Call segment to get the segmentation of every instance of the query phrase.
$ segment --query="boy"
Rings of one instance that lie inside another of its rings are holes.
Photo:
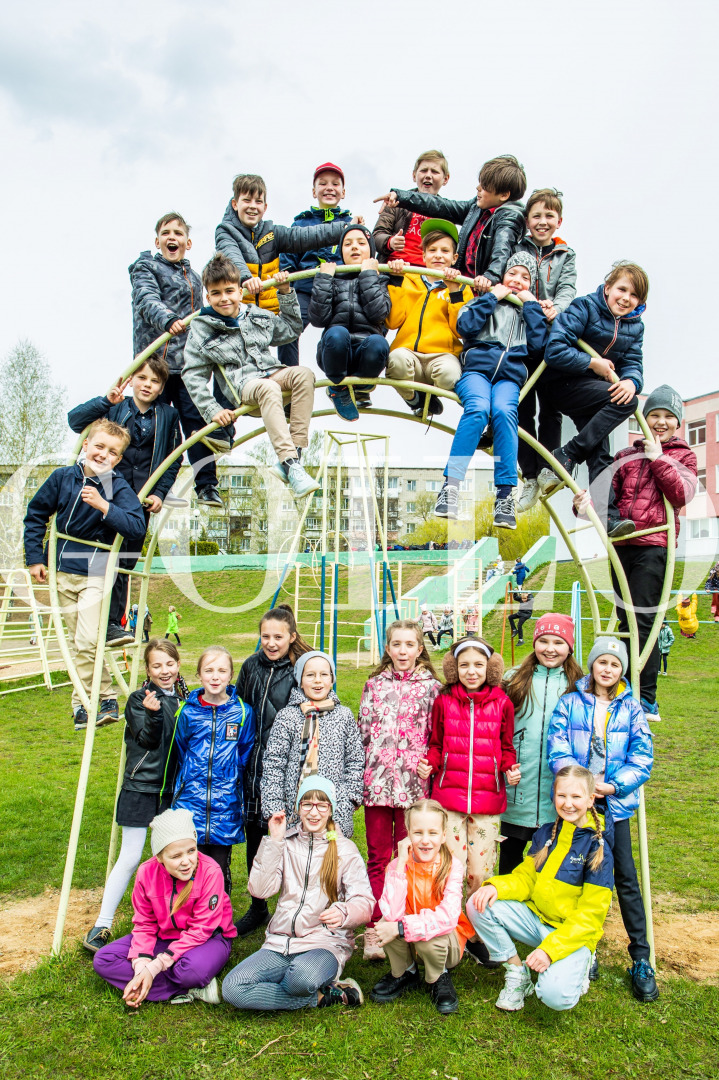
[[[278,459],[273,471],[284,483],[288,483],[295,496],[305,496],[320,486],[300,465],[300,453],[308,444],[308,429],[313,407],[314,375],[307,367],[284,368],[270,352],[270,345],[280,345],[294,339],[301,331],[301,314],[296,295],[287,282],[288,272],[276,271],[279,315],[260,307],[243,305],[240,271],[227,257],[217,254],[205,267],[202,278],[209,304],[192,323],[186,348],[183,378],[188,391],[207,423],[216,422],[231,431],[219,429],[212,434],[212,442],[222,453],[231,451],[234,411],[222,407],[209,392],[208,383],[213,372],[223,389],[236,401],[257,406]],[[283,411],[282,391],[291,391],[291,410],[289,428]]]
[[[569,474],[573,474],[578,464],[586,461],[599,515],[605,522],[609,537],[615,539],[634,531],[633,521],[621,518],[617,510],[611,479],[609,434],[637,409],[637,396],[643,385],[642,346],[644,326],[641,319],[649,289],[647,275],[641,267],[627,262],[618,262],[594,294],[577,298],[553,322],[545,356],[547,366],[545,391],[562,414],[571,417],[579,433],[566,444],[551,452]],[[599,357],[591,357],[578,348],[577,342],[580,338],[599,353]],[[562,483],[556,475],[543,489],[548,494]],[[611,373],[615,370],[621,381],[612,384]],[[602,474],[602,492],[600,497],[596,480]]]
[[[387,326],[398,331],[390,347],[386,373],[388,378],[436,385],[451,391],[462,374],[459,358],[463,345],[456,329],[458,316],[463,304],[473,299],[470,287],[457,284],[459,273],[454,267],[457,257],[458,232],[454,224],[438,219],[425,219],[420,228],[424,266],[444,271],[444,280],[409,275],[400,280],[399,288],[391,278],[389,291],[392,307],[386,321]],[[416,391],[397,390],[416,415],[421,416],[425,397]],[[437,415],[444,411],[440,397],[430,396],[428,414]],[[402,260],[392,260],[389,264],[395,271],[408,264]]]
[[[480,170],[476,198],[464,201],[453,201],[440,196],[391,188],[390,193],[375,200],[391,207],[399,206],[432,217],[447,219],[461,226],[458,243],[458,266],[460,273],[475,278],[474,285],[480,292],[485,292],[502,280],[509,256],[524,232],[524,208],[521,200],[526,189],[526,176],[523,168],[514,156],[508,155],[486,161]]]
[[[517,637],[517,644],[520,646],[524,645],[523,632],[524,623],[532,617],[534,601],[534,594],[524,591],[516,591],[512,594],[514,599],[519,605],[518,611],[510,616],[508,620],[511,626],[511,637]]]
[[[130,441],[116,469],[137,495],[155,470],[180,444],[179,418],[176,409],[159,400],[170,373],[166,360],[154,354],[131,377],[119,383],[105,396],[94,398],[72,410],[68,415],[68,423],[72,431],[80,433],[91,423],[103,416],[129,431]],[[127,574],[118,574],[113,589],[106,639],[108,645],[118,646],[135,640],[133,636],[120,625],[127,606],[130,580]],[[179,457],[160,478],[145,502],[145,521],[149,524],[149,515],[159,513],[178,474],[181,462]],[[119,559],[119,566],[133,570],[137,558]],[[133,397],[125,397],[124,390],[129,384]],[[128,551],[128,544],[125,539],[121,551]]]
[[[339,204],[345,196],[345,180],[343,171],[331,162],[326,162],[315,169],[313,180],[312,195],[316,202],[309,210],[302,211],[293,220],[292,227],[303,228],[335,221],[339,221],[347,225],[352,222],[351,210],[340,208]],[[291,273],[315,268],[332,257],[331,247],[327,245],[319,249],[307,251],[302,254],[280,254],[280,268]],[[314,279],[298,280],[294,286],[300,306],[304,329],[309,324],[309,303]],[[281,363],[289,367],[299,364],[298,340],[279,347],[278,354]]]
[[[360,273],[335,277],[336,262],[324,263],[315,277],[309,308],[312,325],[325,328],[317,348],[317,363],[335,385],[348,375],[374,378],[380,375],[386,364],[389,350],[386,335],[385,321],[390,309],[387,277],[379,274],[372,234],[362,225],[351,225],[344,230],[339,247],[339,255],[344,265],[361,265]],[[327,393],[338,415],[348,421],[357,421],[359,414],[348,387],[328,386]],[[355,401],[364,407],[370,404],[369,388],[358,385],[355,389]]]
[[[653,439],[641,438],[615,455],[612,482],[618,516],[631,519],[632,530],[639,531],[666,524],[665,495],[673,509],[675,522],[674,544],[679,537],[679,511],[693,499],[697,483],[697,462],[695,454],[677,434],[683,416],[683,403],[678,393],[667,385],[661,385],[647,397],[643,411]],[[636,613],[640,653],[649,635],[661,596],[666,567],[668,532],[658,532],[617,543],[615,548],[625,572]],[[660,665],[659,646],[655,643],[639,678],[640,701],[648,720],[657,721],[660,715],[656,703],[657,679]],[[612,570],[612,575],[620,631],[628,632],[628,622],[615,574]],[[591,501],[589,493],[581,491],[574,499],[575,508],[580,514]]]
[[[92,543],[112,544],[118,532],[139,555],[145,533],[145,517],[137,497],[125,480],[114,471],[130,441],[129,431],[103,417],[93,423],[83,444],[85,463],[55,469],[29,503],[24,523],[24,540],[26,563],[33,579],[40,584],[47,580],[47,549],[44,545],[46,531],[52,515],[56,514],[57,531],[77,539],[57,539],[57,583],[60,606],[66,622],[78,677],[86,693],[90,697],[108,553]],[[97,726],[118,721],[118,704],[108,668],[103,665]],[[88,714],[73,686],[72,702],[75,731],[87,728]]]
[[[524,583],[525,578],[530,573],[528,565],[524,563],[522,559],[518,556],[512,569],[511,573],[514,574],[516,582],[518,588],[521,589]]]
[[[528,351],[544,349],[549,326],[532,291],[536,270],[535,260],[527,253],[519,252],[510,257],[502,284],[494,285],[490,292],[466,304],[458,317],[457,329],[463,340],[462,375],[455,388],[464,410],[453,439],[449,460],[444,472],[445,482],[438,496],[434,512],[437,517],[457,518],[460,485],[465,476],[482,431],[491,415],[494,431],[494,481],[496,488],[494,527],[516,529],[512,488],[517,484],[517,406],[520,389],[526,379],[525,361]],[[512,292],[524,302],[522,308],[500,302]]]
[[[233,196],[215,233],[216,249],[236,265],[240,275],[240,285],[254,297],[249,302],[278,314],[280,309],[275,288],[262,290],[262,282],[276,274],[280,267],[279,257],[282,253],[298,255],[338,243],[346,227],[346,221],[340,220],[300,228],[277,225],[263,218],[267,208],[266,186],[262,177],[252,174],[238,174],[233,181]],[[297,333],[296,338],[302,333],[303,326]]]
[[[165,331],[172,335],[159,355],[168,363],[169,374],[160,398],[164,403],[175,407],[185,439],[204,424],[185,389],[181,376],[186,329],[181,321],[201,304],[202,292],[200,279],[184,255],[191,249],[190,227],[179,213],[171,211],[160,218],[155,227],[157,252],[153,257],[150,251],[144,251],[129,268],[132,285],[133,331],[134,354],[138,355]],[[217,485],[217,477],[214,457],[208,457],[202,444],[196,444],[187,453],[193,469],[198,502],[205,506],[223,506]],[[165,500],[169,505],[180,506],[187,504],[168,493]]]
[[[535,293],[549,322],[567,308],[576,295],[576,255],[556,233],[562,222],[563,208],[561,193],[551,188],[535,190],[527,201],[525,213],[528,233],[518,244],[516,250],[525,250],[535,257],[537,265]],[[537,402],[539,398],[539,441],[547,450],[557,446],[561,439],[561,415],[544,391],[547,379],[543,375],[519,404],[518,415],[519,426],[534,437],[538,436],[535,421]],[[516,508],[521,514],[534,506],[548,483],[553,483],[554,475],[537,452],[521,439],[518,450],[518,461],[523,481],[522,491]],[[528,374],[532,374],[544,358],[540,354],[529,357]]]
[[[380,212],[373,234],[380,262],[386,263],[399,256],[412,265],[423,265],[423,250],[421,242],[421,226],[427,216],[398,206],[387,206]],[[412,174],[412,179],[416,186],[413,190],[428,195],[437,195],[450,178],[448,161],[440,150],[428,150],[419,155],[415,163]]]

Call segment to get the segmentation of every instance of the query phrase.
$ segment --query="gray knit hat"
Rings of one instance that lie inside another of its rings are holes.
[[[169,809],[154,818],[150,824],[151,834],[151,849],[153,855],[158,855],[168,845],[179,840],[188,839],[198,839],[192,815],[188,809],[179,809]]]
[[[523,266],[529,271],[530,277],[530,289],[534,288],[537,274],[537,264],[535,256],[528,252],[522,251],[516,251],[509,259],[506,265],[506,271],[514,266],[519,265]]]
[[[589,654],[587,662],[587,666],[590,672],[594,661],[603,655],[613,655],[622,663],[622,675],[626,675],[628,664],[628,656],[627,649],[623,641],[613,636],[600,636],[595,641]]]
[[[649,394],[643,406],[643,413],[645,417],[654,409],[665,409],[673,414],[681,424],[683,417],[683,402],[678,392],[666,384],[662,384]]]
[[[335,677],[335,667],[332,658],[327,654],[321,651],[312,650],[305,653],[300,656],[294,666],[294,675],[297,686],[301,686],[301,681],[304,668],[307,662],[312,658],[317,657],[321,657],[328,662],[334,681]]]

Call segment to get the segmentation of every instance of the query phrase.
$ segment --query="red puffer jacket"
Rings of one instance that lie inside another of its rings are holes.
[[[435,777],[431,795],[447,809],[468,814],[498,815],[505,811],[507,803],[503,773],[517,762],[513,745],[514,723],[514,708],[507,695],[498,687],[483,686],[477,693],[468,694],[463,686],[458,683],[451,686],[448,692],[439,694],[434,703],[432,715],[432,730],[427,755]]]
[[[662,454],[652,462],[645,456],[643,439],[616,454],[615,462],[622,463],[613,476],[613,484],[619,515],[635,522],[638,531],[667,523],[663,494],[674,508],[676,538],[679,534],[679,510],[693,499],[697,482],[697,463],[695,454],[684,440],[675,436],[662,445]],[[626,541],[627,544],[667,546],[667,532],[659,532]]]

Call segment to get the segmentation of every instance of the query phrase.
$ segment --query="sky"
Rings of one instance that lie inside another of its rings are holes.
[[[248,6],[223,0],[204,6],[179,0],[111,5],[39,2],[5,9],[0,47],[0,139],[6,151],[0,177],[2,228],[0,359],[22,338],[30,338],[46,355],[71,404],[105,391],[132,357],[129,264],[154,242],[154,221],[169,208],[179,210],[192,225],[192,263],[199,271],[213,252],[214,228],[222,217],[236,172],[260,172],[268,183],[268,217],[285,224],[309,204],[315,165],[333,159],[346,171],[348,205],[373,225],[378,211],[371,201],[392,186],[410,186],[413,161],[421,149],[440,147],[450,162],[449,197],[471,198],[481,162],[500,153],[514,153],[525,166],[529,189],[553,185],[564,193],[563,239],[577,252],[579,293],[594,291],[615,260],[628,257],[647,268],[651,285],[645,320],[645,386],[669,382],[685,397],[719,389],[709,315],[695,291],[713,287],[697,269],[714,266],[712,189],[717,171],[715,43],[718,18],[715,5],[689,0],[680,5],[657,0],[537,3],[521,0],[501,7],[458,0],[449,7],[421,0],[345,2],[328,10],[298,0]],[[362,430],[396,433],[392,452],[405,464],[415,464],[418,452],[434,465],[446,455],[447,437],[384,419],[363,418]],[[316,334],[310,329],[302,340],[302,360],[313,365]],[[383,390],[375,400],[404,410],[391,390]]]

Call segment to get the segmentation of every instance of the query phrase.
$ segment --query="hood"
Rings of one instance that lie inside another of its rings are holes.
[[[240,702],[233,684],[231,682],[226,689],[229,696],[229,700],[223,704],[215,707],[219,710],[224,710],[232,706],[237,706]],[[207,707],[200,704],[199,699],[204,690],[197,689],[190,692],[187,699],[187,703],[200,707]]]
[[[295,221],[311,220],[320,223],[325,223],[334,221],[351,215],[350,210],[342,208],[338,205],[337,207],[323,209],[316,206],[312,206],[308,209],[300,212],[295,216]]]
[[[369,243],[370,249],[370,257],[376,258],[376,247],[374,239],[370,230],[365,225],[348,225],[344,230],[341,236],[337,249],[339,261],[344,263],[342,256],[342,247],[344,239],[348,232],[358,230],[364,233]]]
[[[232,206],[232,201],[230,200],[222,218],[221,224],[226,227],[235,231],[249,241],[254,244],[256,240],[268,230],[272,228],[273,223],[264,218],[259,221],[253,230],[241,222],[237,213]]]
[[[604,292],[605,286],[603,282],[598,287],[592,298],[602,312],[606,313],[611,319],[615,319],[615,317],[608,307]],[[639,305],[634,311],[627,315],[620,316],[618,321],[623,321],[628,322],[641,317],[647,307],[646,303]]]

